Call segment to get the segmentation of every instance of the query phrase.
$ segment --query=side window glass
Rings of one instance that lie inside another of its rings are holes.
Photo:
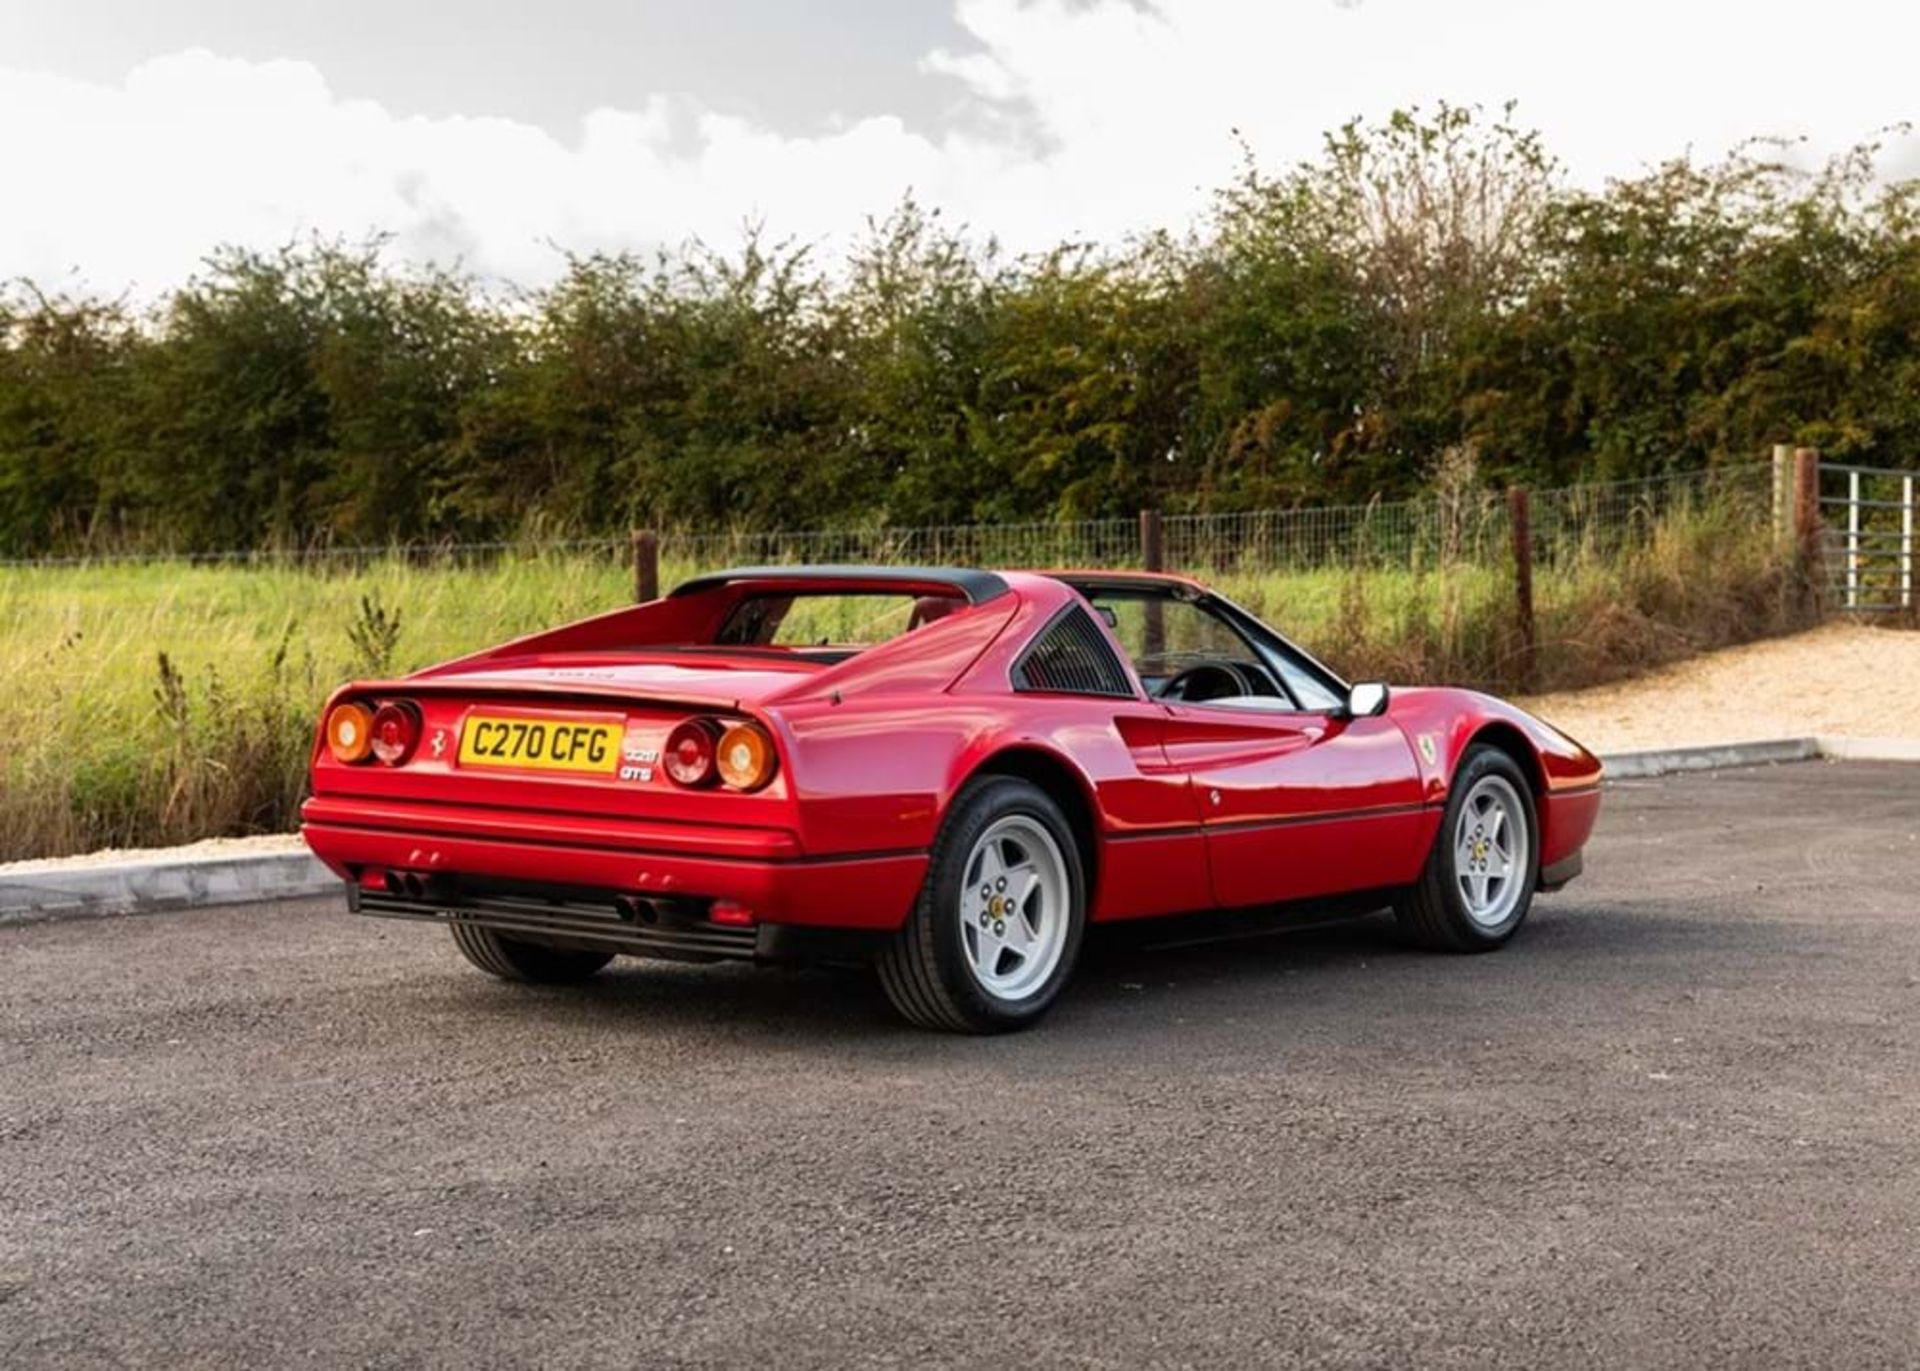
[[[1247,659],[1253,655],[1249,644],[1235,630],[1193,602],[1162,598],[1096,596],[1094,601],[1142,678],[1167,679],[1185,666],[1206,660]]]
[[[1097,589],[1090,597],[1097,613],[1106,621],[1150,694],[1159,695],[1184,672],[1229,664],[1234,675],[1223,678],[1211,671],[1202,694],[1189,694],[1176,685],[1175,694],[1195,703],[1225,696],[1242,705],[1322,711],[1338,707],[1340,697],[1278,639],[1251,626],[1245,631],[1202,601]]]

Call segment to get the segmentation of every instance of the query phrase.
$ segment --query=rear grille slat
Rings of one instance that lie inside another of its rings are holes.
[[[671,914],[662,915],[653,923],[625,919],[608,903],[548,899],[508,893],[461,892],[442,901],[362,888],[355,890],[354,910],[371,916],[452,923],[457,920],[511,935],[557,939],[626,954],[677,958],[753,960],[759,937],[755,928],[724,926]]]

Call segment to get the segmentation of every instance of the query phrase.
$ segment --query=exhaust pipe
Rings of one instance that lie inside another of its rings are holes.
[[[615,907],[620,919],[630,924],[654,925],[658,920],[658,914],[652,902],[642,897],[630,895],[622,895],[615,900]]]

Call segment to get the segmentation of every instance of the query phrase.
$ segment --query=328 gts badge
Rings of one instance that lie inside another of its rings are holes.
[[[655,748],[623,748],[622,763],[617,776],[621,781],[648,782],[652,780],[660,755]]]

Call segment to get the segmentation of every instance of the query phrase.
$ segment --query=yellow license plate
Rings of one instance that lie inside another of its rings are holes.
[[[619,723],[520,718],[474,714],[467,717],[463,728],[458,758],[461,765],[611,774],[617,769],[625,725]]]

